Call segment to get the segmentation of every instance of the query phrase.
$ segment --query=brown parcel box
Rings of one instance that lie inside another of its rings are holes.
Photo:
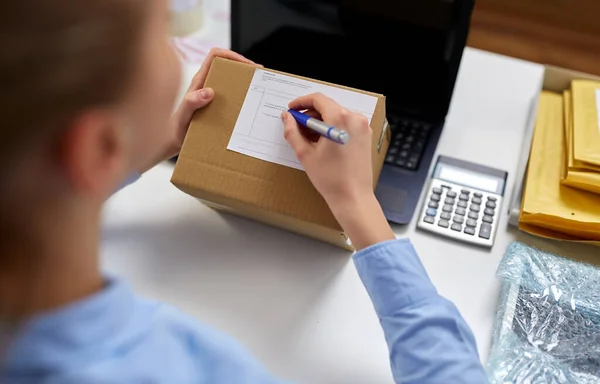
[[[186,137],[171,180],[174,185],[186,193],[198,198],[212,208],[229,212],[308,236],[350,250],[354,249],[323,199],[313,186],[304,171],[261,160],[228,150],[227,147],[256,68],[257,67],[216,57],[213,62],[205,85],[214,89],[216,95],[212,103],[195,114]],[[373,150],[374,188],[381,171],[390,138],[387,122],[385,118],[385,96],[356,90],[355,91],[378,97],[376,109],[371,121],[373,132]],[[316,81],[324,84],[350,89],[332,84]]]

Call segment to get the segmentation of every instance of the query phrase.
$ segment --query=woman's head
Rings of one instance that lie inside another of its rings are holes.
[[[126,174],[157,155],[160,144],[167,140],[167,124],[179,85],[179,64],[166,39],[168,16],[166,0],[19,0],[2,7],[0,14],[0,109],[2,120],[0,127],[0,185],[0,207],[13,197],[34,198],[42,184],[46,197],[56,193],[87,194],[99,199],[110,192]]]

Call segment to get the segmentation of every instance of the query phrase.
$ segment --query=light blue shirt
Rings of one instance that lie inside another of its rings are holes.
[[[42,383],[46,384],[147,383],[198,383],[253,384],[283,383],[270,375],[261,364],[229,337],[168,305],[137,296],[126,283],[118,279],[109,279],[102,291],[82,301],[31,320],[23,326],[4,355],[0,380],[4,384]],[[384,331],[390,354],[391,369],[396,383],[486,383],[487,379],[479,359],[473,334],[453,304],[439,295],[429,279],[411,243],[407,240],[397,240],[376,245],[355,254],[354,261],[359,274],[371,298]]]
[[[135,384],[139,383],[158,384],[284,384],[266,372],[264,367],[236,342],[226,335],[201,323],[175,308],[165,304],[137,296],[123,280],[108,278],[103,290],[84,300],[32,319],[21,326],[4,354],[0,354],[0,384]],[[378,244],[357,253],[353,257],[359,275],[372,300],[383,329],[389,349],[391,368],[395,382],[404,384],[423,383],[486,383],[487,379],[479,359],[474,338],[471,331],[454,305],[437,293],[409,240],[405,239]],[[126,181],[125,186],[138,179],[140,175],[134,175]]]

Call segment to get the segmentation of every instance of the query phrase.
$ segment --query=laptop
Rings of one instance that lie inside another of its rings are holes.
[[[474,0],[232,0],[231,47],[248,58],[269,68],[378,93],[385,94],[387,101],[386,107],[392,134],[392,140],[376,190],[376,195],[389,221],[400,224],[409,224],[414,213],[431,164],[450,104],[461,59],[466,42]]]

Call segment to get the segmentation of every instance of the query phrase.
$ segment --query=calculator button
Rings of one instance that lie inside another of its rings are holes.
[[[436,216],[437,214],[437,210],[432,208],[428,208],[430,209],[427,209],[426,214],[428,216]]]
[[[445,200],[445,204],[454,205],[455,203],[455,199],[448,197]]]
[[[466,210],[462,208],[457,208],[455,212],[457,214],[462,216],[466,215]]]
[[[437,202],[439,202],[441,199],[440,195],[436,194],[432,194],[434,195],[431,195],[431,200]]]
[[[469,195],[470,193],[470,191],[466,189],[462,189],[461,192],[463,194]]]
[[[396,158],[392,155],[390,155],[386,157],[386,162],[389,163],[393,163],[395,159]]]
[[[477,221],[472,219],[468,219],[466,223],[467,226],[470,227],[476,227],[477,225]]]
[[[442,212],[441,216],[440,214],[441,219],[448,220],[452,219],[451,218],[451,214],[447,212]]]
[[[493,223],[493,217],[488,215],[484,215],[486,216],[483,216],[482,221],[485,223],[489,223],[489,224]]]
[[[426,223],[430,224],[434,224],[435,218],[431,216],[427,216],[422,220]]]
[[[449,222],[446,220],[441,220],[438,222],[438,226],[446,228],[450,227],[449,226]]]
[[[475,212],[479,212],[480,210],[480,206],[476,204],[471,204],[470,209],[471,211]]]
[[[439,203],[434,201],[430,201],[428,205],[429,208],[433,208],[435,209],[439,208]]]
[[[453,219],[454,222],[460,224],[464,223],[464,216],[460,215],[455,215]]]
[[[400,167],[404,168],[406,165],[406,160],[401,158],[400,158],[396,160],[395,163],[398,167]]]
[[[464,229],[464,233],[471,235],[474,235],[475,233],[475,229],[472,227],[467,227]]]
[[[475,197],[470,201],[474,204],[476,204],[480,205],[482,202],[481,198]]]
[[[442,210],[445,212],[451,212],[453,211],[453,207],[450,205],[447,204],[443,206]]]
[[[496,203],[492,201],[488,201],[486,204],[487,209],[488,208],[495,209],[496,207]]]
[[[496,202],[497,200],[496,198],[492,196],[488,196],[488,197],[487,199],[492,202]]]
[[[477,220],[479,216],[480,215],[476,212],[471,212],[473,211],[469,212],[468,217],[471,219]]]
[[[463,201],[459,201],[457,205],[460,208],[467,208],[468,205],[467,202]]]
[[[484,213],[485,215],[494,216],[495,212],[494,210],[490,208],[486,208],[484,211]]]
[[[466,194],[462,194],[459,196],[459,200],[463,201],[467,201],[469,200],[469,196]]]
[[[488,224],[485,223],[481,225],[479,233],[479,237],[482,238],[486,239],[490,239],[491,235],[491,231],[492,227]]]
[[[443,192],[441,188],[433,188],[432,192],[435,194],[440,195],[438,194],[442,194],[442,192]]]
[[[474,196],[477,198],[481,198],[484,196],[480,193],[474,193]]]
[[[457,196],[457,193],[453,191],[448,191],[447,193],[447,197],[454,198]]]
[[[451,228],[452,230],[460,232],[462,229],[462,225],[458,223],[453,223],[455,224],[452,224]]]

